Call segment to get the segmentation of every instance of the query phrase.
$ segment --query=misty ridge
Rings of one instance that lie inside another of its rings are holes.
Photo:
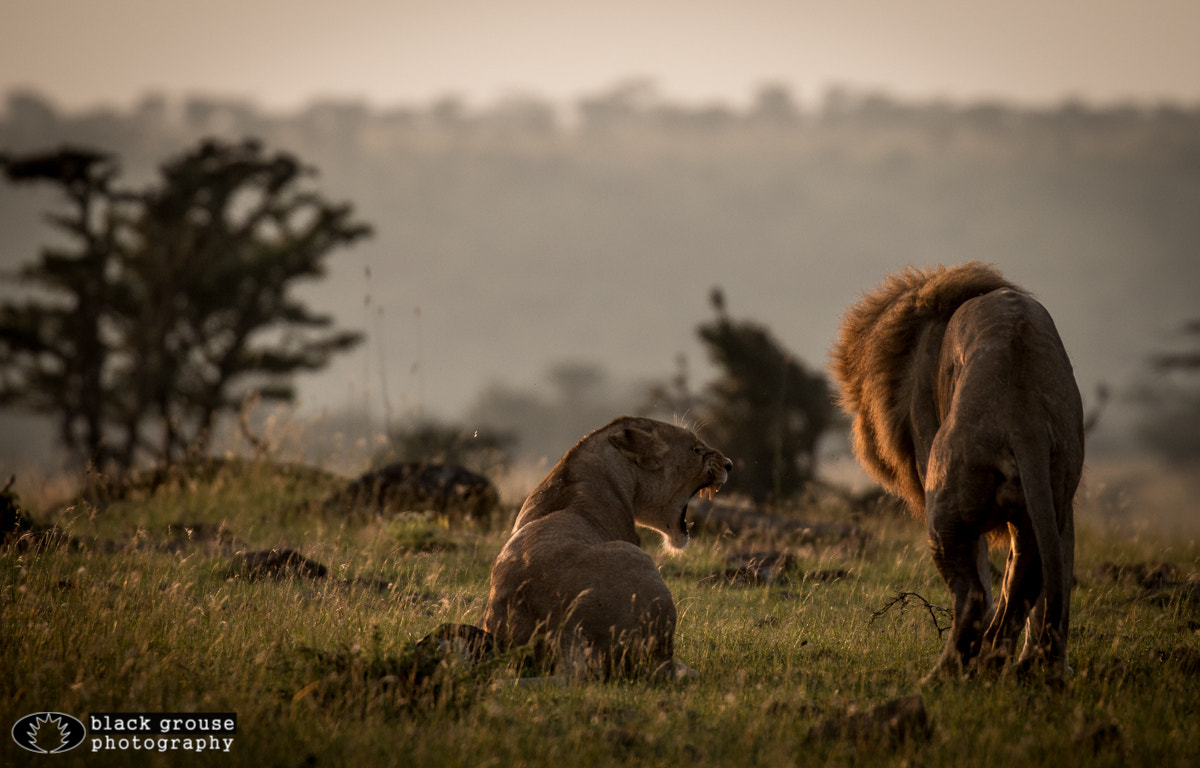
[[[477,107],[450,96],[427,104],[387,108],[331,99],[282,115],[236,99],[149,96],[131,109],[66,113],[38,93],[10,92],[0,115],[0,150],[19,154],[71,144],[112,152],[129,182],[149,177],[161,163],[203,137],[257,138],[316,167],[321,191],[348,202],[376,229],[374,239],[331,257],[328,278],[307,288],[306,301],[368,335],[367,343],[319,374],[298,379],[301,414],[348,428],[377,429],[424,417],[522,431],[523,450],[554,458],[585,432],[615,415],[644,406],[648,388],[686,370],[690,388],[701,390],[711,372],[696,338],[696,325],[710,319],[709,291],[721,287],[731,316],[763,323],[810,368],[822,370],[843,309],[887,273],[905,266],[985,260],[1037,295],[1055,317],[1089,408],[1103,383],[1115,393],[1088,451],[1134,447],[1156,383],[1146,364],[1150,357],[1187,341],[1178,331],[1200,313],[1200,105],[1094,107],[1075,101],[1040,110],[997,103],[906,102],[878,93],[831,88],[816,107],[804,109],[786,87],[764,86],[746,107],[674,104],[645,80],[629,80],[565,106],[525,95]],[[50,191],[0,186],[0,270],[9,275],[52,239],[43,217],[56,203]],[[0,463],[28,454],[28,438],[1,448]]]

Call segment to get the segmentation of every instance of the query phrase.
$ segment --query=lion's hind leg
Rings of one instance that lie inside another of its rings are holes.
[[[926,682],[940,675],[964,672],[980,652],[984,626],[987,622],[990,609],[990,584],[986,585],[981,577],[978,561],[982,535],[977,526],[969,522],[952,506],[937,501],[939,494],[931,494],[932,502],[928,506],[927,517],[932,555],[938,570],[950,590],[954,601],[952,624],[948,641],[933,671],[926,678]]]

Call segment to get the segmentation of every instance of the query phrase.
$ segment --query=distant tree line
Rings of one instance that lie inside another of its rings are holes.
[[[1001,101],[954,102],[901,100],[882,92],[832,86],[808,107],[783,83],[763,83],[744,109],[717,102],[697,105],[677,103],[662,95],[651,80],[633,78],[563,106],[531,95],[511,96],[477,108],[450,94],[426,104],[376,108],[355,100],[324,99],[291,113],[269,113],[246,101],[215,97],[170,98],[150,93],[128,111],[100,109],[66,115],[47,98],[31,91],[10,91],[0,118],[0,146],[30,148],[51,141],[85,141],[119,150],[137,143],[152,154],[156,145],[194,141],[205,135],[252,135],[309,149],[319,146],[334,155],[349,151],[387,152],[431,137],[519,146],[533,139],[573,136],[583,140],[623,135],[699,137],[740,135],[757,142],[772,135],[803,144],[816,153],[830,150],[830,140],[841,151],[853,151],[866,133],[891,144],[944,152],[990,152],[999,147],[1060,150],[1066,141],[1077,150],[1126,153],[1131,145],[1162,150],[1200,146],[1200,104],[1117,105],[1098,107],[1074,99],[1046,108],[1017,107]]]

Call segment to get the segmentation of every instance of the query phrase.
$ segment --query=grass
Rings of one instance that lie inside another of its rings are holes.
[[[701,672],[698,680],[673,684],[633,681],[522,685],[504,658],[478,667],[445,663],[428,678],[413,677],[413,670],[434,670],[415,642],[443,623],[476,623],[484,607],[490,563],[506,537],[504,526],[455,525],[426,517],[344,522],[306,503],[326,493],[330,478],[282,473],[268,464],[231,465],[199,480],[177,479],[155,490],[146,488],[100,509],[81,503],[33,510],[38,520],[55,522],[83,546],[0,550],[0,713],[6,726],[33,712],[237,712],[238,731],[232,753],[193,759],[241,765],[426,766],[695,765],[1195,765],[1200,757],[1200,588],[1197,583],[1200,548],[1195,539],[1113,530],[1080,515],[1071,651],[1075,675],[1065,687],[1007,677],[948,682],[921,690],[916,682],[932,665],[943,642],[933,616],[916,600],[882,610],[899,592],[913,592],[944,606],[949,598],[925,551],[921,526],[888,516],[857,521],[868,534],[862,547],[700,536],[683,556],[666,557],[647,536],[647,549],[659,558],[680,612],[676,656]],[[933,727],[928,736],[893,744],[809,736],[818,724],[920,692]],[[329,567],[325,580],[230,578],[237,551],[289,547]],[[787,577],[769,586],[749,586],[720,577],[730,553],[783,545],[797,558]],[[92,752],[85,745],[53,759],[62,764],[126,765],[129,752]],[[1166,562],[1176,569],[1158,583],[1140,582],[1133,566]],[[21,750],[5,735],[2,764],[34,764],[43,759]],[[137,764],[175,765],[185,761],[177,752],[141,751]],[[834,520],[844,513],[833,503],[797,509],[805,518]]]

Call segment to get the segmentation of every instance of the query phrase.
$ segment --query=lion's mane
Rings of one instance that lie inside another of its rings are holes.
[[[914,366],[923,364],[916,359],[922,336],[930,335],[939,340],[952,315],[966,301],[1004,287],[1021,291],[991,266],[975,261],[951,267],[939,266],[924,270],[909,268],[889,276],[881,286],[861,298],[844,313],[840,334],[832,354],[831,370],[840,387],[840,402],[844,409],[854,414],[853,435],[856,453],[871,474],[889,490],[903,498],[916,516],[924,515],[924,490],[914,456],[909,408]]]

